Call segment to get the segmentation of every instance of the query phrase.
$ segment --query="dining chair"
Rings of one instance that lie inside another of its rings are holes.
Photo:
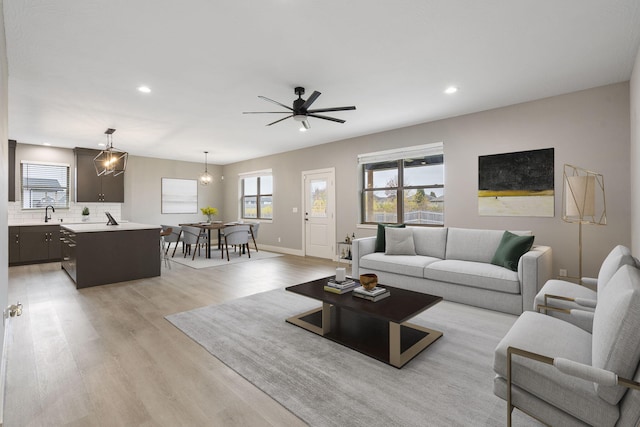
[[[165,250],[165,245],[167,242],[167,238],[171,235],[173,231],[172,227],[168,227],[162,226],[160,233],[161,242],[162,254],[165,264],[166,267],[171,268],[167,254],[168,253],[168,249]]]
[[[183,240],[183,245],[186,245],[184,256],[182,257],[186,257],[187,253],[191,253],[191,246],[194,245],[192,259],[195,260],[196,248],[200,256],[200,244],[207,244],[207,235],[206,231],[198,227],[188,226],[183,226],[182,229]]]
[[[230,260],[229,255],[229,245],[236,245],[240,246],[239,256],[242,256],[243,249],[247,248],[246,249],[249,258],[251,257],[248,243],[250,234],[250,225],[236,225],[223,228],[224,239],[226,252],[228,261]],[[221,255],[222,259],[224,256],[224,252]]]
[[[258,236],[258,234],[260,226],[260,222],[253,222],[248,224],[251,226],[249,232],[249,236],[252,240],[253,241],[256,252],[258,252],[258,248],[257,246],[256,239]]]
[[[172,257],[175,257],[175,252],[177,248],[180,241],[181,236],[182,232],[182,227],[178,226],[168,225],[161,225],[163,231],[168,230],[166,229],[171,229],[172,231],[169,235],[165,236],[164,241],[168,244],[166,250],[167,255],[172,243],[175,243],[174,249],[172,253]],[[183,249],[184,252],[184,246]]]

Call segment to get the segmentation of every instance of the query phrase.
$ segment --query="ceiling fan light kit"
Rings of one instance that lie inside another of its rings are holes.
[[[294,92],[299,98],[294,100],[292,108],[286,105],[263,96],[258,96],[259,98],[285,108],[289,111],[242,112],[245,114],[290,114],[285,117],[267,124],[266,126],[270,126],[292,117],[296,121],[302,122],[303,127],[300,128],[300,131],[305,131],[311,128],[308,119],[310,117],[341,123],[345,123],[345,120],[317,114],[319,113],[339,111],[356,110],[355,106],[338,107],[315,109],[309,109],[311,106],[322,93],[315,91],[306,100],[301,97],[305,92],[304,87],[295,87]]]

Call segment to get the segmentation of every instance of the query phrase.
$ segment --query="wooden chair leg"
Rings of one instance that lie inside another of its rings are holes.
[[[249,245],[248,241],[246,245],[245,244],[246,248],[247,254],[249,258],[251,258]]]
[[[192,262],[195,259],[196,249],[197,248],[199,255],[200,253],[199,240],[199,236],[198,236],[195,243],[196,247],[193,251]]]

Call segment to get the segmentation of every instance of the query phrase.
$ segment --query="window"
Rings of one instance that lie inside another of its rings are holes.
[[[69,165],[59,164],[51,164],[28,161],[21,161],[22,209],[40,209],[50,205],[56,208],[69,208]]]
[[[357,157],[362,171],[362,180],[361,219],[362,223],[403,223],[415,225],[444,225],[444,160],[442,143],[421,146],[383,152],[364,154]]]
[[[241,175],[240,185],[241,189],[241,217],[244,219],[267,219],[269,220],[273,218],[273,178],[270,170],[251,173]]]

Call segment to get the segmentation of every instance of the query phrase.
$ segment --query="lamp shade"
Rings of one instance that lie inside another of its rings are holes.
[[[565,164],[563,176],[563,204],[562,219],[567,222],[587,224],[602,225],[606,225],[606,208],[604,186],[604,178],[601,174],[571,165]]]
[[[595,215],[595,176],[568,176],[565,185],[565,206],[566,210],[565,215],[571,217],[581,220]]]

